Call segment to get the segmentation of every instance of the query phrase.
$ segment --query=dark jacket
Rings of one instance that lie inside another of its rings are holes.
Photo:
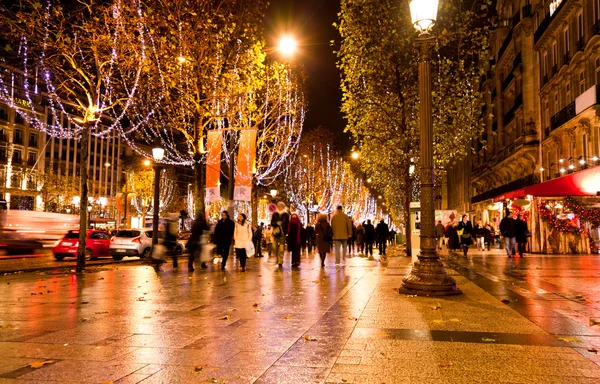
[[[186,248],[190,250],[197,249],[200,245],[200,238],[204,231],[208,231],[209,228],[205,219],[202,217],[195,220],[191,229],[191,233],[189,238],[186,244]]]
[[[473,235],[473,229],[472,225],[470,221],[468,221],[465,223],[462,221],[460,221],[457,229],[458,231],[463,230],[463,232],[461,236],[459,236],[460,242],[460,244],[465,245],[469,245],[473,244],[471,236]]]
[[[388,238],[389,234],[389,228],[387,224],[382,221],[377,225],[375,232],[376,230],[376,234],[377,238],[383,240]]]
[[[516,221],[515,219],[515,226],[516,232],[515,236],[518,243],[523,243],[527,242],[527,236],[529,232],[528,230],[527,223],[521,219],[517,219]]]
[[[436,236],[438,239],[444,237],[445,232],[445,228],[444,228],[443,224],[439,223],[435,226],[436,234]]]
[[[324,237],[327,232],[331,234],[334,233],[330,225],[327,221],[321,221],[315,225],[316,245],[319,253],[327,253],[331,251],[331,246],[330,242],[326,241]]]
[[[500,231],[502,236],[511,238],[512,237],[516,237],[516,221],[511,217],[507,216],[502,219],[500,223]]]
[[[368,243],[373,243],[375,240],[375,227],[371,224],[364,224],[363,227],[364,227],[365,237],[365,242]]]
[[[215,240],[217,245],[222,245],[224,246],[232,243],[234,233],[235,229],[235,223],[230,219],[220,219],[217,224],[215,228]]]
[[[299,219],[290,219],[288,227],[287,235],[288,233],[287,239],[288,249],[292,250],[301,245],[301,237],[302,225]]]

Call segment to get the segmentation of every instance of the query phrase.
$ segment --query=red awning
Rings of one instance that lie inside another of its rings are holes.
[[[494,202],[498,202],[503,201],[507,199],[511,199],[524,196],[526,195],[525,190],[526,189],[519,189],[517,190],[505,193],[493,199]]]
[[[530,186],[525,188],[525,194],[530,195],[544,197],[567,196],[596,196],[600,190],[600,165],[592,168],[580,171],[558,178]]]

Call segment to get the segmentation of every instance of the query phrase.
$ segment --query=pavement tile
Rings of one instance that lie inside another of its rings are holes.
[[[64,345],[33,343],[0,342],[0,355],[7,357],[20,357],[44,359],[79,360],[102,361],[107,361],[135,350],[136,348],[83,345]]]
[[[329,369],[325,368],[311,367],[296,367],[292,370],[287,367],[279,366],[271,366],[256,382],[256,384],[280,384],[284,382],[287,384],[299,384],[320,383],[324,383],[328,375]]]
[[[199,372],[192,367],[174,366],[168,366],[156,373],[139,382],[145,384],[162,384],[166,383],[175,384],[202,383],[210,383],[245,384],[255,382],[264,371],[248,368],[203,367]]]
[[[90,383],[102,383],[105,381],[115,381],[132,373],[144,367],[145,364],[123,363],[118,361],[106,362],[80,361],[66,360],[49,366],[46,366],[37,370],[26,374],[22,376],[23,379],[38,380],[48,380]]]

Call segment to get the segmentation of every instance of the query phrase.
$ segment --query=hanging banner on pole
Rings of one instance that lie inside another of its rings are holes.
[[[252,181],[252,173],[254,162],[255,162],[256,140],[257,131],[254,129],[250,130],[242,130],[240,133],[240,138],[238,154],[236,166],[234,196],[234,200],[239,201],[251,201]]]
[[[205,200],[209,202],[220,201],[220,163],[222,140],[222,132],[214,130],[208,132],[207,147],[206,172],[206,187]]]

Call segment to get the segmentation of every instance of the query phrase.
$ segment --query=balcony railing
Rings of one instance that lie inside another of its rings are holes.
[[[23,139],[22,137],[14,136],[13,139],[13,144],[22,145],[23,145]]]
[[[592,32],[595,36],[596,35],[600,34],[600,20],[598,20],[593,24],[592,28]]]
[[[502,86],[503,84],[503,89],[506,89],[511,82],[514,78],[514,76],[511,72],[504,80]]]
[[[512,26],[513,28],[519,23],[521,19],[520,15],[520,11],[518,9],[517,11],[513,16],[512,22]]]
[[[505,193],[509,192],[523,188],[533,185],[539,182],[539,174],[531,174],[529,175],[499,187],[490,190],[478,195],[471,198],[471,203],[473,204],[490,199],[494,198]]]
[[[512,29],[511,29],[503,42],[498,54],[498,59],[500,60],[511,41],[512,37]]]
[[[36,140],[30,140],[29,143],[29,147],[34,148],[38,148],[38,141]]]
[[[563,58],[563,65],[568,65],[570,61],[571,57],[570,54],[571,53],[567,51],[564,55]]]
[[[12,160],[12,164],[14,165],[18,165],[22,164],[22,158],[13,156]]]
[[[542,21],[537,29],[534,34],[534,45],[541,38],[554,19],[560,12],[560,11],[564,5],[568,2],[568,1],[563,0],[558,6],[555,10],[551,17],[549,13],[546,14],[546,15],[543,21]]]
[[[552,66],[551,71],[551,76],[557,75],[555,74],[558,72],[558,68],[556,64]]]
[[[516,109],[521,106],[523,102],[523,98],[522,94],[519,94],[515,99],[513,106],[504,114],[503,119],[504,126],[507,126],[514,118]]]
[[[522,63],[522,57],[520,51],[516,56],[514,60],[513,61],[513,70],[517,67]]]
[[[575,100],[574,102],[572,102],[556,114],[551,117],[551,131],[556,129],[570,120],[576,116]]]
[[[576,44],[577,48],[577,51],[584,51],[585,47],[585,44],[584,37],[580,37]]]
[[[531,4],[528,4],[523,7],[522,8],[522,17],[525,18],[530,17],[534,14],[532,12],[532,8]]]

